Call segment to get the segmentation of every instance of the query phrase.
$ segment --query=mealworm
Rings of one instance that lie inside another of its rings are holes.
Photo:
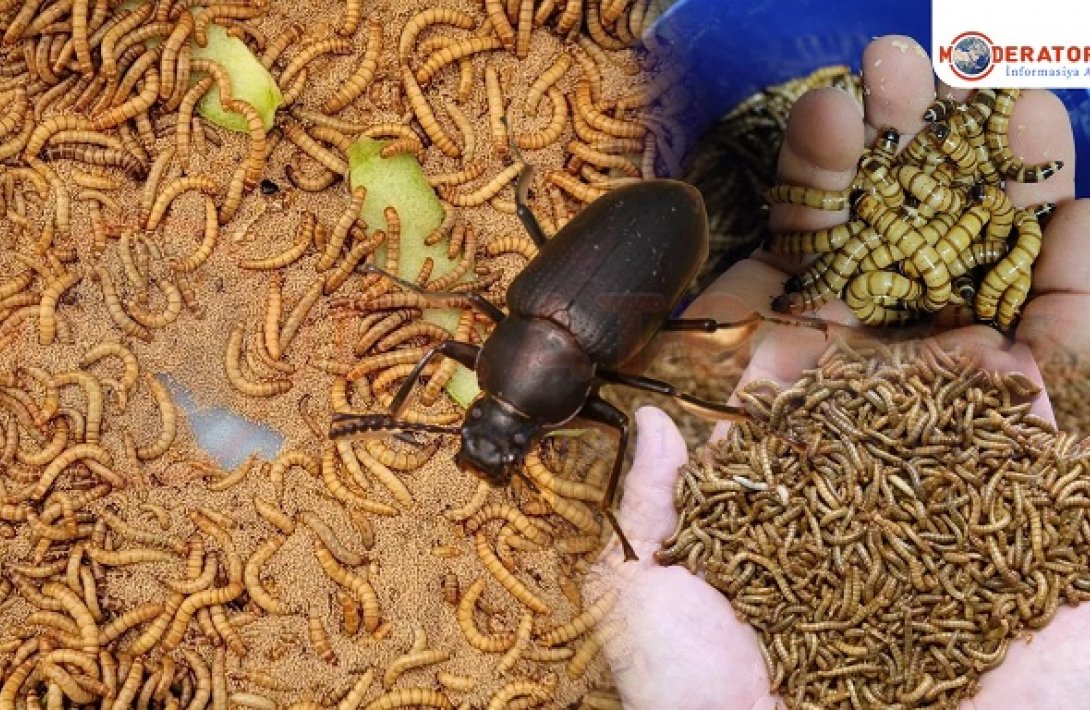
[[[305,320],[310,311],[321,297],[324,285],[324,279],[318,279],[303,295],[289,314],[280,333],[280,347],[282,352],[286,350]]]
[[[364,627],[368,632],[374,632],[378,627],[381,619],[379,601],[374,589],[368,580],[360,575],[342,567],[320,540],[315,540],[314,547],[315,556],[326,574],[335,582],[349,591],[361,604],[363,613]]]
[[[329,637],[321,617],[313,612],[308,615],[308,636],[317,656],[322,660],[333,665],[337,665],[338,661],[337,657],[330,643]]]
[[[76,624],[81,642],[80,650],[89,654],[98,654],[100,644],[97,624],[90,610],[78,594],[63,584],[55,582],[48,582],[42,586],[42,593],[45,597],[57,600],[65,611],[72,617]]]
[[[126,334],[145,341],[150,341],[151,337],[149,331],[143,326],[130,317],[121,304],[117,291],[112,278],[104,266],[99,265],[94,267],[93,276],[99,283],[102,290],[107,311],[114,323]]]
[[[392,710],[396,708],[421,706],[453,710],[454,706],[446,696],[441,693],[430,688],[418,687],[409,687],[390,691],[373,700],[365,706],[365,710]]]
[[[263,259],[244,259],[239,262],[239,268],[254,270],[267,270],[280,269],[293,263],[301,257],[309,247],[313,239],[316,222],[314,214],[310,212],[305,212],[297,232],[296,241],[289,248],[282,252]]]
[[[148,328],[163,328],[176,320],[182,312],[183,304],[181,293],[172,280],[161,280],[156,283],[165,296],[166,304],[163,311],[156,313],[146,310],[137,302],[129,303],[129,314],[135,321]]]
[[[548,123],[543,129],[529,133],[516,135],[514,140],[518,147],[529,150],[540,150],[556,142],[567,128],[568,112],[567,103],[564,99],[563,95],[557,88],[549,87],[548,93],[553,109]]]
[[[617,598],[616,593],[611,591],[606,593],[586,609],[567,623],[557,627],[541,635],[537,640],[541,645],[547,647],[557,646],[580,637],[592,630],[595,626],[613,607]]]
[[[572,63],[571,55],[564,53],[558,55],[553,64],[536,78],[527,91],[524,101],[525,110],[531,115],[536,115],[540,101],[548,89],[558,82],[570,68]]]
[[[498,39],[486,36],[475,35],[468,38],[450,43],[436,52],[431,53],[427,60],[416,73],[416,79],[421,84],[426,84],[445,67],[458,61],[477,54],[495,50],[500,48],[502,44]]]
[[[311,529],[335,558],[342,564],[352,567],[361,566],[365,561],[365,557],[349,550],[340,542],[333,531],[315,512],[303,510],[297,514],[298,518]]]
[[[553,690],[551,685],[530,681],[510,681],[493,694],[487,706],[487,710],[502,710],[513,706],[514,698],[527,695],[532,696],[534,703],[545,701],[553,696]]]
[[[337,705],[337,710],[356,710],[362,702],[373,681],[373,669],[368,669],[357,679],[347,694]]]
[[[206,195],[215,195],[218,187],[213,179],[204,175],[191,175],[178,178],[167,184],[155,200],[150,211],[144,229],[152,230],[157,227],[165,215],[167,210],[175,198],[184,192],[191,190],[198,191]]]
[[[39,308],[39,344],[44,345],[51,345],[55,338],[57,330],[56,311],[57,304],[62,294],[82,280],[82,273],[72,272],[53,281],[43,290]]]
[[[228,698],[228,706],[233,704],[258,710],[277,710],[278,706],[276,702],[269,698],[258,694],[246,692],[234,692]]]
[[[108,510],[99,512],[99,517],[110,529],[123,538],[138,543],[162,547],[172,551],[176,554],[180,554],[185,551],[185,545],[179,540],[154,532],[136,528]]]
[[[485,68],[485,81],[490,133],[493,151],[501,156],[506,155],[508,148],[507,126],[505,122],[505,104],[499,80],[498,72],[494,63],[488,62]]]
[[[550,608],[523,583],[515,577],[502,565],[489,545],[487,540],[483,533],[479,532],[475,534],[475,545],[478,556],[485,567],[500,583],[505,588],[520,602],[532,610],[542,614],[549,614]]]
[[[483,185],[468,193],[458,193],[443,186],[439,186],[439,192],[443,199],[456,206],[465,207],[475,207],[483,204],[500,192],[503,188],[520,174],[523,168],[524,164],[520,162],[516,162],[506,168]]]
[[[485,505],[465,521],[467,531],[474,534],[486,523],[492,520],[503,520],[510,524],[519,534],[539,545],[544,546],[549,545],[549,537],[536,525],[517,508],[504,502],[494,501]]]
[[[367,194],[366,187],[360,185],[352,190],[350,201],[341,214],[315,268],[320,272],[328,270],[340,255],[348,235],[350,229],[359,218],[362,207]]]
[[[425,666],[443,662],[450,659],[450,653],[441,650],[424,648],[419,650],[414,649],[409,653],[393,660],[387,667],[383,679],[383,684],[386,689],[390,689],[405,672]]]
[[[275,615],[284,615],[289,613],[289,608],[284,602],[272,596],[264,587],[260,578],[260,568],[280,549],[286,538],[278,535],[266,539],[248,559],[245,566],[243,576],[247,591],[254,603],[269,613]]]
[[[407,508],[411,507],[413,503],[413,496],[398,476],[389,468],[364,451],[355,450],[356,457],[367,469],[393,496],[401,505]]]
[[[431,108],[423,94],[414,76],[408,67],[402,67],[401,72],[402,83],[409,101],[410,106],[425,132],[439,150],[449,157],[456,158],[461,156],[461,150],[438,122]]]
[[[307,133],[305,129],[298,123],[290,119],[284,121],[280,126],[284,133],[284,136],[309,156],[329,170],[338,175],[345,175],[348,171],[347,163],[341,158],[335,155]]]
[[[255,397],[272,397],[288,391],[292,386],[291,380],[281,379],[262,382],[255,382],[249,379],[242,373],[240,360],[243,340],[245,333],[245,323],[239,323],[232,331],[229,337],[224,360],[225,368],[229,381],[236,390],[248,396]]]

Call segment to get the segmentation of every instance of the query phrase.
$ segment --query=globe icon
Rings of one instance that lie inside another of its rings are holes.
[[[965,36],[954,45],[953,62],[956,68],[963,74],[967,76],[977,76],[985,72],[991,64],[991,48],[980,36]]]

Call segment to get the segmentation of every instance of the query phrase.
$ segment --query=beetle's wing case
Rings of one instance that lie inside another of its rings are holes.
[[[603,367],[615,367],[639,352],[657,332],[708,256],[708,223],[701,195],[694,187],[678,181],[655,180],[630,185],[614,190],[590,204],[541,248],[536,258],[513,280],[506,297],[512,314],[550,318],[570,332],[593,360]]]

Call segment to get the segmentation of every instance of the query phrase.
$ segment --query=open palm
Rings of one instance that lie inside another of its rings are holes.
[[[618,589],[617,630],[605,648],[627,709],[775,708],[755,631],[735,617],[725,596],[682,567],[660,567],[652,556],[677,524],[672,495],[678,469],[687,459],[686,445],[672,422],[659,410],[646,408],[637,413],[637,455],[628,477],[619,519],[641,560],[622,564],[615,549],[599,563],[597,579]],[[1074,201],[1074,145],[1066,112],[1057,98],[1045,91],[1026,91],[1015,106],[1010,123],[1012,149],[1028,163],[1060,158],[1068,166],[1048,181],[1034,185],[1011,184],[1007,190],[1016,207],[1052,200],[1060,205],[1045,231],[1043,249],[1033,271],[1034,291],[1012,343],[992,328],[974,325],[933,334],[945,344],[978,351],[985,366],[1004,371],[1020,371],[1040,382],[1037,365],[1061,347],[1080,353],[1090,351],[1090,233],[1090,201]],[[835,191],[850,185],[858,159],[879,128],[893,126],[907,139],[923,127],[921,116],[936,94],[928,56],[908,37],[884,37],[872,42],[864,54],[865,114],[848,94],[835,89],[818,89],[801,98],[793,110],[779,164],[781,180]],[[982,677],[981,689],[965,708],[1085,708],[1090,702],[1090,606],[1060,609],[1051,625],[1036,633],[1032,643],[1015,642],[999,669]],[[695,302],[687,315],[725,320],[764,311],[796,265],[760,252],[736,265]],[[742,383],[766,377],[787,385],[815,363],[827,344],[819,332],[770,326],[761,332]],[[844,220],[846,215],[784,205],[772,210],[772,229],[818,229]],[[842,302],[824,305],[816,316],[852,326],[856,322]],[[1038,415],[1052,419],[1046,395],[1034,403]],[[941,96],[965,97],[939,86]]]

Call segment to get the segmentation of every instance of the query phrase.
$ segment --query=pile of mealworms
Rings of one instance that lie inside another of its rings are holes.
[[[347,188],[345,150],[359,135],[390,140],[383,155],[414,154],[443,202],[447,219],[426,241],[448,243],[451,271],[427,259],[415,279],[427,289],[476,290],[501,303],[504,287],[534,250],[514,214],[512,181],[524,160],[540,168],[530,199],[547,232],[558,230],[583,204],[626,182],[664,173],[679,161],[673,110],[657,98],[670,85],[641,68],[632,46],[661,3],[651,0],[389,2],[235,3],[0,0],[0,179],[3,183],[0,285],[0,710],[38,703],[50,708],[103,702],[170,707],[521,707],[580,703],[585,707],[618,707],[592,630],[612,599],[582,599],[579,583],[605,534],[590,503],[600,499],[611,454],[589,437],[551,441],[526,461],[529,485],[496,492],[456,471],[447,442],[328,442],[330,411],[381,411],[424,349],[452,334],[422,317],[422,300],[356,268],[366,262],[399,271],[401,216],[389,208],[381,231],[357,219],[367,194]],[[201,452],[160,374],[207,377],[207,398],[283,428],[289,443],[269,462],[253,456],[230,471]],[[193,56],[214,23],[245,43],[271,73],[285,97],[271,128],[231,89],[229,75],[215,60]],[[451,424],[462,415],[441,389],[454,370],[444,363],[429,372],[410,418]],[[194,109],[212,89],[248,125],[245,135],[214,127]],[[480,339],[482,325],[457,300],[460,337]]]
[[[696,454],[682,470],[674,495],[682,519],[658,555],[664,562],[685,564],[727,595],[736,613],[758,630],[772,690],[794,708],[871,707],[951,707],[975,691],[983,673],[998,666],[1019,634],[1048,625],[1061,603],[1074,604],[1090,597],[1090,525],[1086,450],[1028,411],[1036,387],[1023,375],[986,372],[968,358],[916,343],[900,346],[837,343],[797,382],[784,390],[771,381],[754,381],[739,393],[746,406],[776,431],[788,432],[798,441],[792,445],[747,422],[734,427],[724,439]]]
[[[818,231],[793,231],[774,235],[768,246],[774,251],[794,256],[820,254],[807,270],[786,283],[786,293],[773,301],[775,311],[798,313],[840,296],[865,325],[900,325],[950,305],[969,307],[977,321],[991,323],[1004,331],[1012,329],[1030,290],[1032,266],[1042,246],[1040,218],[1053,210],[1051,203],[1015,209],[1004,190],[1005,181],[1034,182],[1046,179],[1063,167],[1060,160],[1029,167],[1012,154],[1007,136],[1010,114],[1021,91],[980,89],[964,104],[947,99],[936,101],[924,115],[928,125],[898,154],[899,133],[883,128],[875,146],[864,152],[854,184],[840,192],[786,185],[775,186],[765,193],[768,202],[796,204],[827,210],[852,209],[848,222]]]
[[[1090,369],[1085,360],[1073,352],[1061,350],[1045,361],[1041,366],[1041,376],[1047,390],[1059,430],[1083,436],[1090,435]]]

